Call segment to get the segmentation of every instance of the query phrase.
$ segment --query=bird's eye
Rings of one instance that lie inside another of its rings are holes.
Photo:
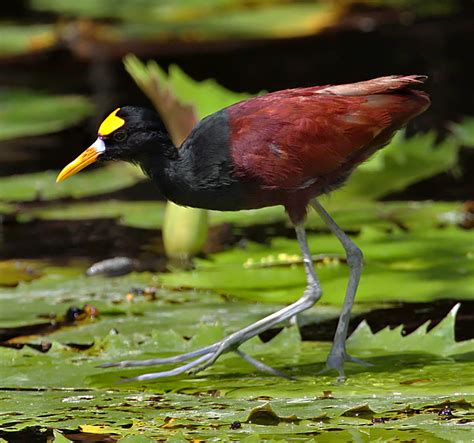
[[[122,130],[120,130],[113,134],[113,138],[117,141],[123,141],[127,138],[127,134],[126,131]]]

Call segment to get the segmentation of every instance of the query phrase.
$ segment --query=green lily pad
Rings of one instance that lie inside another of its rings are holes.
[[[80,96],[52,96],[34,91],[12,89],[0,91],[0,98],[3,104],[0,113],[0,140],[6,140],[21,137],[41,135],[59,131],[79,122],[92,113],[94,108],[90,101]]]
[[[0,27],[0,32],[2,36],[0,43],[0,57],[5,56],[18,55],[50,48],[56,41],[56,35],[54,32],[54,26],[50,24],[32,25],[25,26],[18,24],[2,24]]]
[[[368,368],[347,364],[348,380],[343,384],[337,384],[333,374],[316,375],[323,368],[330,343],[301,342],[296,327],[286,328],[268,343],[253,339],[242,346],[242,350],[270,365],[297,377],[296,382],[255,373],[255,369],[232,354],[221,357],[214,367],[201,374],[146,383],[116,384],[122,378],[142,374],[146,369],[98,369],[97,365],[111,361],[167,356],[204,346],[272,312],[282,306],[238,301],[229,302],[214,292],[179,289],[175,291],[158,287],[154,299],[126,295],[132,286],[158,285],[157,275],[142,273],[112,279],[84,277],[85,264],[76,268],[45,267],[43,278],[9,289],[0,289],[0,326],[6,327],[38,321],[38,316],[62,314],[67,306],[90,303],[101,313],[95,320],[67,327],[42,337],[27,337],[28,342],[50,341],[52,345],[44,354],[29,347],[15,349],[0,347],[0,391],[3,402],[0,408],[0,429],[12,432],[34,425],[78,432],[109,434],[130,439],[138,435],[154,439],[168,439],[181,430],[185,437],[211,441],[240,440],[252,434],[265,441],[273,439],[302,439],[317,433],[322,439],[343,438],[357,434],[381,438],[398,435],[412,438],[445,437],[445,423],[437,414],[448,404],[454,415],[449,421],[451,439],[464,440],[469,434],[469,420],[474,419],[474,396],[472,356],[472,342],[454,343],[454,312],[427,335],[423,329],[403,338],[397,330],[369,336],[362,326],[348,342],[351,353],[372,363],[374,367]],[[307,314],[319,319],[337,316],[339,309],[318,305]],[[379,246],[377,260],[389,261]],[[219,267],[224,264],[226,255],[217,254]],[[406,251],[396,249],[387,253],[403,256]],[[71,343],[88,345],[85,350],[72,347]],[[277,239],[276,244],[287,245],[287,240]],[[235,258],[228,253],[229,267]],[[382,236],[372,232],[367,239]],[[262,422],[264,415],[274,421]],[[310,241],[320,243],[320,235]],[[372,419],[381,419],[380,423],[371,424]],[[459,385],[459,373],[464,379]]]
[[[408,232],[396,231],[388,233],[366,228],[355,240],[365,255],[365,265],[357,298],[358,302],[377,301],[426,301],[444,298],[474,299],[474,254],[471,232],[453,228]],[[271,249],[264,245],[248,244],[245,248],[214,254],[212,261],[196,260],[196,269],[189,272],[178,272],[161,276],[159,280],[168,285],[210,289],[252,300],[264,300],[278,302],[289,302],[295,300],[303,291],[306,280],[302,265],[281,266],[279,257],[300,254],[296,241],[279,238],[272,240]],[[341,304],[348,276],[347,266],[334,260],[316,266],[325,293],[323,298],[326,303]],[[329,235],[311,235],[308,240],[312,253],[343,254],[343,250],[335,238]],[[255,263],[272,263],[276,266],[254,267]]]
[[[23,261],[0,261],[0,286],[17,286],[21,281],[28,282],[41,277],[42,273],[35,264]]]
[[[233,37],[242,38],[264,37],[268,38],[289,37],[314,34],[334,23],[339,16],[340,9],[321,3],[294,3],[268,2],[249,6],[242,2],[227,0],[217,0],[209,2],[204,9],[200,3],[194,1],[178,2],[164,2],[159,4],[149,1],[142,1],[139,9],[132,3],[118,4],[110,0],[88,1],[75,5],[64,0],[33,0],[32,4],[35,9],[59,12],[63,14],[97,18],[119,18],[125,23],[121,26],[116,24],[114,31],[123,38],[151,38],[167,40],[173,38],[191,37],[195,40],[202,40]]]
[[[33,425],[91,432],[112,433],[124,436],[141,435],[157,439],[169,438],[181,429],[187,438],[218,439],[224,436],[235,440],[256,432],[262,439],[279,438],[302,438],[315,432],[326,438],[334,437],[334,427],[342,437],[347,432],[365,432],[372,418],[380,417],[389,423],[390,431],[417,436],[436,435],[447,424],[435,414],[447,405],[452,408],[454,417],[450,422],[451,434],[460,439],[470,434],[463,422],[473,416],[474,386],[468,380],[472,380],[472,363],[470,359],[454,361],[423,352],[399,353],[356,347],[352,350],[376,365],[373,369],[349,365],[350,379],[344,384],[335,384],[332,375],[315,375],[321,368],[328,350],[328,343],[301,343],[296,328],[289,328],[265,345],[254,340],[244,345],[246,351],[268,363],[299,377],[296,381],[286,380],[255,374],[253,369],[234,356],[223,357],[208,373],[191,378],[175,378],[151,383],[115,384],[117,377],[135,375],[144,369],[99,370],[94,366],[110,359],[125,358],[146,358],[153,354],[164,355],[183,351],[214,341],[224,331],[215,327],[196,327],[195,319],[182,312],[184,306],[171,306],[169,311],[156,312],[156,331],[150,334],[148,324],[124,317],[105,316],[100,321],[119,330],[108,335],[96,336],[93,348],[84,352],[73,351],[57,341],[66,339],[59,333],[52,334],[53,346],[45,355],[27,348],[19,350],[0,348],[2,360],[0,392],[8,407],[0,416],[0,426],[11,431]],[[447,339],[442,334],[452,336],[452,322],[451,329],[444,327],[433,336],[430,351]],[[80,336],[87,337],[89,328],[96,328],[96,324],[86,324],[75,331],[76,341]],[[220,315],[225,322],[229,319],[228,304],[221,304]],[[378,437],[386,435],[382,421],[372,430]],[[168,317],[174,318],[173,332],[169,331],[169,322],[160,322]],[[396,347],[408,338],[399,336],[391,343]],[[461,388],[455,375],[461,373],[466,381]],[[123,324],[135,322],[136,331],[127,330]],[[262,422],[262,411],[274,421]],[[240,428],[231,431],[231,423],[240,422]],[[190,334],[191,340],[183,339],[182,334]]]
[[[368,225],[382,229],[393,228],[401,225],[409,229],[423,229],[459,223],[462,217],[461,204],[456,202],[371,202],[341,205],[330,198],[323,204],[342,228],[349,231],[357,231]],[[69,220],[116,217],[120,219],[120,223],[128,226],[152,229],[158,229],[162,227],[165,203],[158,201],[126,201],[109,200],[96,202],[81,202],[56,204],[52,203],[38,208],[23,209],[22,214],[49,220]],[[246,227],[283,222],[290,226],[289,218],[281,206],[260,209],[230,212],[209,211],[209,221],[211,225],[230,223],[237,227]],[[311,229],[328,229],[314,211],[309,210],[306,226]]]
[[[95,202],[82,202],[63,204],[50,205],[40,208],[22,211],[24,215],[38,217],[47,220],[75,220],[99,218],[118,218],[122,224],[133,227],[154,229],[158,229],[162,226],[165,206],[165,202],[155,201],[123,201],[110,199],[105,201]]]
[[[0,200],[11,201],[18,201],[45,200],[69,197],[79,198],[86,196],[96,195],[117,190],[130,186],[143,178],[143,174],[136,168],[125,163],[108,164],[102,168],[80,174],[63,183],[59,184],[55,182],[57,175],[59,171],[47,171],[36,173],[20,175],[16,175],[0,178]]]

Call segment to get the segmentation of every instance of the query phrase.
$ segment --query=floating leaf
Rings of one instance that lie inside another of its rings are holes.
[[[388,233],[366,227],[354,240],[364,252],[365,264],[357,297],[358,301],[419,301],[445,298],[474,299],[474,269],[472,233],[458,228],[430,229],[408,232],[396,230]],[[273,238],[270,248],[266,245],[247,243],[245,248],[231,250],[213,255],[212,260],[196,260],[196,269],[186,272],[176,272],[160,276],[160,280],[167,285],[210,289],[251,300],[290,302],[296,300],[303,292],[306,280],[303,265],[279,266],[246,266],[248,262],[278,264],[280,256],[301,255],[297,242],[282,238]],[[324,293],[323,298],[326,303],[342,303],[348,276],[347,264],[332,260],[315,265],[321,281]],[[334,235],[309,235],[309,247],[314,254],[343,254],[343,250]]]
[[[59,185],[55,182],[58,171],[47,171],[29,174],[0,177],[0,200],[15,201],[47,200],[68,197],[72,197],[77,198],[87,196],[96,195],[124,188],[133,184],[143,179],[143,175],[141,171],[135,167],[124,163],[114,163],[102,168],[82,173]]]
[[[121,26],[114,26],[115,36],[166,40],[186,37],[189,41],[190,35],[195,41],[221,38],[276,38],[312,35],[335,23],[340,16],[341,8],[334,5],[318,2],[310,3],[302,2],[288,3],[279,1],[250,4],[233,0],[214,0],[204,4],[194,1],[157,3],[149,0],[141,1],[139,7],[131,3],[117,3],[112,0],[84,1],[77,5],[63,0],[32,0],[33,7],[40,10],[51,10],[70,15],[100,18],[119,18],[125,23]]]
[[[2,105],[0,112],[0,140],[6,140],[20,137],[33,136],[56,132],[79,122],[92,113],[94,108],[89,100],[80,96],[52,96],[28,90],[11,89],[0,91],[0,98]]]
[[[49,24],[34,25],[6,24],[0,25],[0,33],[2,37],[0,41],[0,57],[23,54],[50,48],[56,43],[57,37],[54,31],[54,26]]]
[[[283,422],[290,422],[290,423],[299,421],[296,415],[284,416],[279,416],[273,409],[270,403],[268,403],[258,406],[251,410],[248,416],[245,421],[249,423],[260,425],[269,426],[275,426]]]
[[[11,260],[7,261],[0,261],[0,286],[17,286],[21,281],[28,282],[40,278],[42,274],[40,270],[36,264],[23,261],[18,261]]]

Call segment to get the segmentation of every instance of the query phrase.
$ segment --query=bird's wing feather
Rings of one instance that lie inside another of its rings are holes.
[[[349,169],[364,160],[387,143],[395,132],[409,120],[426,109],[430,103],[428,96],[423,92],[411,89],[427,80],[424,76],[413,75],[409,76],[388,76],[352,84],[291,89],[276,92],[237,103],[227,109],[230,121],[230,146],[236,174],[242,178],[257,179],[265,188],[296,189],[308,186],[317,179],[337,174]]]
[[[308,95],[260,100],[229,108],[231,133],[230,137],[232,156],[237,174],[244,178],[258,177],[263,186],[271,188],[296,189],[310,185],[312,181],[332,173],[342,166],[358,151],[368,146],[381,133],[392,125],[394,119],[391,110],[402,106],[403,96],[390,95],[358,96],[353,97],[316,94]]]

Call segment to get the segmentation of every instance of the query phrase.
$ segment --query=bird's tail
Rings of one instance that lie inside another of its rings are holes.
[[[376,94],[384,94],[402,91],[407,89],[411,90],[417,86],[421,85],[427,80],[427,76],[423,75],[410,75],[406,76],[398,75],[392,75],[355,83],[338,85],[329,85],[318,90],[317,93],[331,94],[347,96],[362,96]]]
[[[412,119],[426,110],[430,105],[430,99],[427,93],[414,88],[422,84],[428,77],[419,75],[410,76],[393,76],[383,77],[350,85],[331,86],[326,89],[326,93],[349,96],[363,96],[367,99],[365,105],[369,113],[376,116],[378,120],[382,121],[386,124],[382,130],[365,149],[354,153],[353,162],[358,163],[364,161],[389,142],[396,130],[400,129]]]

